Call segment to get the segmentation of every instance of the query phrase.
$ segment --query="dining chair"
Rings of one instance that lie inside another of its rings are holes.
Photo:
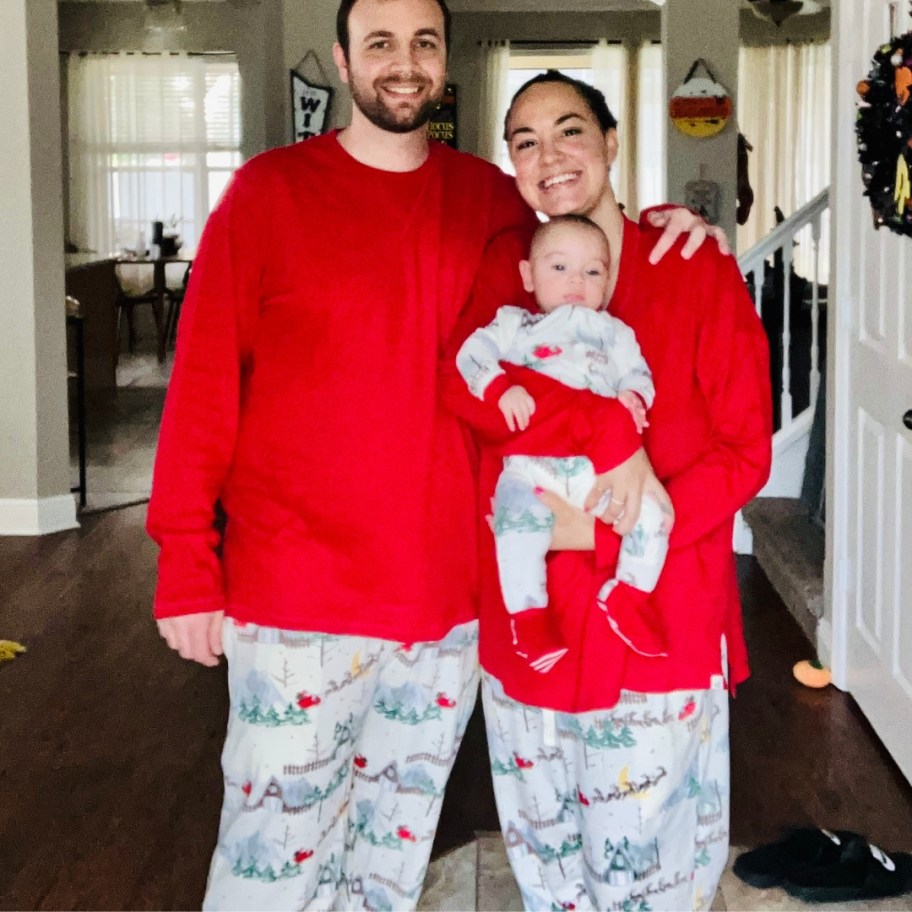
[[[184,271],[180,287],[168,287],[169,303],[165,332],[166,343],[171,346],[175,345],[177,327],[180,315],[181,308],[187,289],[193,263],[188,263]]]
[[[163,339],[165,332],[165,320],[162,302],[162,295],[154,288],[139,292],[128,291],[119,272],[118,266],[115,265],[114,273],[117,291],[116,300],[117,310],[117,337],[120,341],[122,320],[126,319],[128,335],[127,340],[129,353],[133,353],[137,339],[134,320],[134,310],[137,305],[151,305],[159,340]],[[170,297],[170,291],[166,289],[164,293],[164,297]]]

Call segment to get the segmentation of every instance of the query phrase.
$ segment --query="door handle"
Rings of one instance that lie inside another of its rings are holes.
[[[912,430],[912,409],[908,409],[903,416],[903,422],[906,428]]]

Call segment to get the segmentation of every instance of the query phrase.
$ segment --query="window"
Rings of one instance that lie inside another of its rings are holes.
[[[829,88],[832,82],[832,55],[830,42],[740,48],[739,61],[739,90],[738,111],[741,130],[753,147],[749,166],[754,202],[748,223],[738,228],[738,250],[744,252],[764,238],[776,225],[775,206],[788,218],[830,184],[831,167],[832,100]],[[811,275],[812,247],[809,230],[805,230],[795,251],[796,268],[804,275]],[[825,219],[821,250],[822,276],[827,276],[828,233]]]
[[[195,249],[206,217],[234,171],[240,164],[240,84],[236,59],[227,55],[204,56],[119,54],[70,56],[68,66],[70,179],[70,239],[81,248],[105,252],[136,247],[142,235],[148,242],[153,221],[162,221],[179,235],[187,249]]]
[[[638,206],[641,210],[667,201],[666,178],[666,125],[668,121],[663,50],[660,44],[650,43],[639,47],[637,63],[637,132],[636,161],[633,166],[636,183]]]

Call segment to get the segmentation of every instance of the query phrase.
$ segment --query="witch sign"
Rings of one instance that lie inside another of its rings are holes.
[[[293,118],[293,137],[295,142],[317,135],[325,131],[329,122],[328,117],[332,94],[332,88],[310,83],[293,69],[291,74],[291,87]]]

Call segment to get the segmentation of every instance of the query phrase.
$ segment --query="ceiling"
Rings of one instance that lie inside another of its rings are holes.
[[[665,0],[562,0],[507,0],[447,0],[447,4],[452,12],[461,12],[465,11],[482,12],[564,11],[585,12],[599,12],[603,11],[626,12],[654,11],[664,4]]]
[[[669,0],[446,0],[452,12],[470,11],[475,12],[520,12],[559,11],[590,12],[631,12],[654,11],[665,4]],[[832,0],[811,0],[806,4],[810,11],[816,12],[818,7],[829,8]],[[749,9],[751,5],[747,0],[731,0],[741,3],[742,8]]]
[[[654,11],[665,4],[666,0],[446,0],[452,12],[526,12],[555,11],[595,12],[631,12]],[[181,0],[185,3],[220,2],[232,4],[232,0]],[[829,7],[832,0],[813,0],[813,5],[820,7]],[[101,0],[104,2],[139,3],[147,0]],[[100,2],[100,0],[58,0],[58,2]],[[742,7],[746,9],[750,7],[748,0],[740,0]],[[245,0],[247,4],[253,5],[259,0]],[[234,0],[234,5],[239,5],[238,0]]]

